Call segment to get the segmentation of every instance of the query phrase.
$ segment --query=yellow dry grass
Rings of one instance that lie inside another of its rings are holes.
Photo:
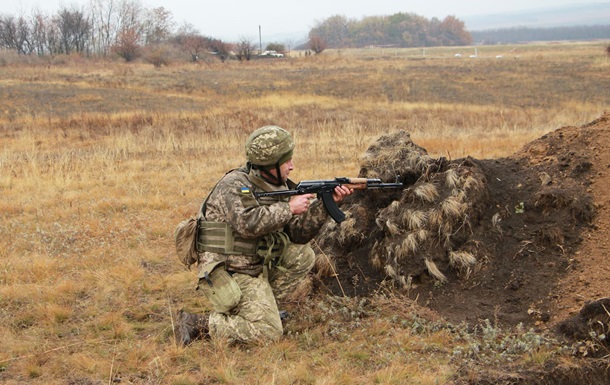
[[[226,346],[222,341],[199,343],[185,349],[175,346],[172,337],[172,313],[181,307],[200,312],[208,305],[194,290],[194,273],[181,267],[174,254],[172,234],[176,223],[195,213],[204,197],[224,172],[243,163],[243,143],[249,131],[269,123],[290,128],[296,140],[294,180],[358,176],[361,155],[376,137],[403,128],[432,156],[491,158],[510,155],[524,144],[556,128],[590,122],[606,109],[609,96],[608,64],[600,44],[521,46],[519,60],[498,62],[490,58],[473,61],[452,61],[455,48],[429,50],[424,60],[416,49],[387,53],[342,50],[311,58],[293,58],[286,61],[172,66],[158,70],[143,64],[127,64],[70,59],[57,64],[31,62],[0,66],[0,336],[0,381],[7,384],[124,383],[142,384],[257,383],[284,384],[421,383],[448,384],[455,371],[449,349],[461,344],[450,335],[413,327],[417,315],[406,299],[377,299],[367,311],[378,316],[350,318],[349,313],[366,314],[355,300],[333,309],[320,301],[304,300],[294,306],[295,317],[288,323],[285,340],[267,347],[246,348]],[[404,213],[410,229],[416,232],[425,220],[435,223],[435,214]],[[479,49],[490,56],[507,46]],[[423,242],[423,233],[414,233],[416,241]],[[448,214],[460,208],[446,206]],[[405,246],[415,252],[416,243]]]

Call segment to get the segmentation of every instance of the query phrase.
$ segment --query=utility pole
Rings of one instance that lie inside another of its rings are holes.
[[[262,40],[261,27],[259,24],[259,55],[263,54],[262,53]]]

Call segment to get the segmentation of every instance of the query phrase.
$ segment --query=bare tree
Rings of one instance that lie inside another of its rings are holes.
[[[159,44],[168,40],[172,33],[175,25],[171,11],[168,10],[163,7],[159,7],[148,11],[146,19],[143,23],[144,44]]]
[[[190,24],[184,24],[178,31],[178,32],[173,39],[176,44],[189,54],[192,62],[196,62],[200,60],[204,52],[209,49],[210,39],[203,36]]]
[[[49,29],[51,28],[51,23],[49,17],[45,15],[39,11],[35,11],[32,16],[31,22],[31,26],[32,44],[33,44],[35,53],[40,56],[45,54],[47,51],[50,52],[48,44]]]
[[[17,25],[17,44],[21,53],[26,54],[30,54],[34,51],[35,47],[33,41],[33,37],[31,29],[27,19],[23,17],[19,17]]]
[[[110,48],[116,40],[118,33],[118,10],[119,12],[118,0],[90,0],[91,15],[92,21],[92,42],[95,52],[104,56],[108,54]]]
[[[35,39],[33,32],[33,27],[24,16],[15,17],[13,16],[0,16],[0,47],[15,51],[19,54],[31,54],[36,50]]]
[[[322,52],[327,48],[327,44],[325,40],[324,39],[317,35],[311,35],[308,44],[309,48],[316,54],[318,54]]]
[[[145,9],[139,0],[90,0],[92,31],[91,39],[94,51],[105,56],[108,54],[110,49],[115,49],[117,45],[124,44],[127,35],[130,41],[134,36],[138,38],[137,44],[143,43],[139,40],[144,36],[144,19]]]
[[[229,57],[231,49],[230,45],[220,40],[216,39],[212,39],[211,38],[209,47],[210,47],[212,53],[218,56],[223,63],[228,57]]]
[[[61,52],[66,54],[77,53],[84,53],[87,47],[91,33],[91,24],[88,17],[80,10],[73,7],[72,9],[64,8],[60,9],[56,17],[55,18],[60,35]]]
[[[21,53],[17,43],[17,36],[18,32],[17,21],[14,16],[6,16],[0,15],[0,46],[6,49],[10,50],[14,50],[18,53]]]
[[[143,11],[143,7],[141,3],[137,0],[120,0],[118,5],[117,16],[117,32],[125,31],[131,29],[137,29],[139,34],[142,27],[141,16]]]
[[[255,46],[252,40],[245,37],[241,37],[236,45],[236,55],[238,60],[242,61],[244,60],[249,61],[251,58],[255,50]]]
[[[126,29],[119,34],[116,44],[113,47],[113,51],[128,62],[134,61],[136,59],[141,55],[141,47],[139,43],[140,38],[138,32],[134,29]]]

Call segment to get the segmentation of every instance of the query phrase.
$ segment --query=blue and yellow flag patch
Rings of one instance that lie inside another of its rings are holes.
[[[242,194],[250,194],[251,191],[249,187],[241,187],[240,191],[241,191]]]

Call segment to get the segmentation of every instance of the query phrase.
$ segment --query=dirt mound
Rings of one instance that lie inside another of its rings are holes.
[[[406,187],[401,191],[392,190],[355,192],[342,206],[348,217],[342,224],[329,223],[316,241],[326,256],[330,256],[339,278],[321,278],[322,288],[339,295],[369,295],[387,286],[397,288],[451,322],[475,324],[487,319],[502,325],[525,325],[546,328],[576,314],[585,303],[608,295],[607,286],[610,267],[606,259],[609,242],[607,238],[610,176],[610,114],[582,127],[564,127],[533,141],[511,157],[491,160],[432,158],[403,131],[382,137],[368,149],[363,158],[360,176],[391,181],[398,175],[402,176]]]

